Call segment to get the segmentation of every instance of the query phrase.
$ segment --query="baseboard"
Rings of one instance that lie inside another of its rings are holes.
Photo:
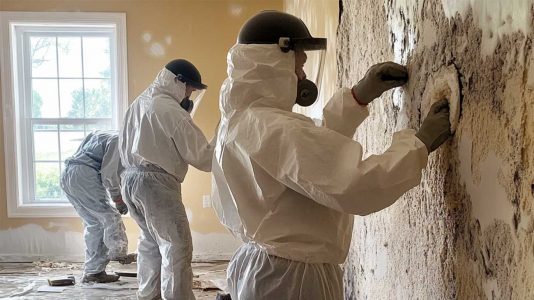
[[[203,254],[193,255],[193,262],[200,262],[219,261],[230,261],[230,260],[233,255],[233,253],[228,253],[224,254]]]
[[[9,254],[0,254],[0,262],[8,263],[19,262],[34,262],[39,261],[72,262],[84,262],[84,256],[76,255],[31,255]],[[234,253],[229,253],[225,254],[193,254],[193,262],[221,261],[229,261],[233,254]]]
[[[26,262],[47,261],[51,261],[72,262],[84,262],[84,256],[76,255],[32,255],[10,254],[0,254],[0,262]]]

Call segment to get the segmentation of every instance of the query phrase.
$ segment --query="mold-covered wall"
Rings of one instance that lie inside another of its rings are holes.
[[[452,65],[458,70],[461,89],[461,113],[457,131],[452,139],[430,156],[421,184],[406,194],[388,209],[369,216],[356,218],[351,251],[344,267],[346,299],[534,299],[534,218],[533,214],[534,192],[534,69],[532,0],[497,1],[469,0],[381,0],[343,0],[338,35],[338,84],[345,86],[353,85],[373,63],[389,60],[408,65],[411,80],[405,87],[385,94],[370,105],[371,115],[362,125],[355,138],[363,144],[367,154],[383,152],[389,145],[393,132],[408,127],[418,129],[422,120],[420,108],[428,77],[443,66]]]

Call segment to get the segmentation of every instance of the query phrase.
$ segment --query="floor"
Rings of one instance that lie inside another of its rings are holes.
[[[24,263],[9,263],[1,262],[0,267],[0,299],[102,299],[136,299],[137,283],[136,278],[130,277],[121,277],[118,282],[106,284],[80,284],[83,263],[44,262]],[[215,300],[218,291],[226,288],[226,272],[227,262],[221,261],[201,263],[193,263],[194,280],[193,285],[193,290],[197,300]],[[73,286],[61,287],[55,291],[42,291],[51,288],[47,282],[47,278],[62,277],[74,274],[77,284]],[[108,265],[107,272],[112,273],[117,271],[130,272],[135,272],[136,264],[123,265],[113,262]]]

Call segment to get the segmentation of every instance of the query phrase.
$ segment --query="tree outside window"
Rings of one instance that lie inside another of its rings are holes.
[[[60,43],[56,37],[46,37],[32,37],[31,58],[32,70],[39,70],[39,74],[44,74],[45,78],[49,74],[56,74],[52,79],[44,82],[61,86],[63,82],[78,80],[84,84],[66,94],[70,101],[67,112],[61,111],[60,119],[112,118],[111,74],[109,60],[109,45],[101,47],[101,58],[107,56],[107,64],[103,64],[104,68],[86,71],[94,77],[88,78],[80,71],[78,76],[66,77],[57,76],[59,67],[65,70],[65,66],[57,67],[58,52],[65,57],[78,55],[82,61],[82,53],[73,53],[77,51],[81,52],[81,48],[74,43],[81,41],[81,36],[69,39],[63,39]],[[68,157],[62,157],[57,148],[41,147],[51,143],[50,139],[45,133],[34,139],[34,147],[39,147],[39,156],[33,159],[46,158],[38,163],[40,167],[35,167],[35,178],[34,191],[36,199],[60,199],[62,191],[59,184],[60,180],[60,164]],[[33,121],[43,119],[44,115],[50,115],[50,113],[42,113],[46,109],[50,110],[48,106],[57,104],[52,98],[48,99],[46,95],[41,95],[39,91],[32,86],[31,112]],[[58,132],[58,125],[42,125],[38,124],[33,127],[35,132]],[[62,124],[59,130],[67,131],[80,132],[80,125]],[[71,137],[70,144],[82,142],[82,137]],[[42,161],[49,161],[56,156],[59,164],[43,163]],[[81,126],[84,135],[92,129],[91,126]],[[65,94],[57,93],[58,97],[57,103],[62,102],[61,98]],[[71,72],[67,70],[62,72],[77,74],[75,69]],[[77,147],[71,147],[70,152]]]

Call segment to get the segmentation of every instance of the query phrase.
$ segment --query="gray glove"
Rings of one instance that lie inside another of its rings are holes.
[[[389,89],[401,86],[407,82],[408,78],[407,70],[404,66],[391,62],[387,62],[383,63],[377,64],[369,68],[364,78],[359,81],[352,89],[352,91],[357,100],[360,104],[365,105],[369,103]]]
[[[448,100],[444,99],[437,102],[432,105],[428,114],[416,135],[426,146],[429,153],[433,152],[451,136],[449,116],[449,105]]]
[[[123,201],[121,196],[117,196],[116,198],[112,199],[114,201],[116,209],[118,210],[120,214],[124,215],[128,213],[128,209],[126,204]]]

